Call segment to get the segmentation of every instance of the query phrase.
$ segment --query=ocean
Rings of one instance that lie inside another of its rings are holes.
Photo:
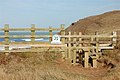
[[[10,37],[9,42],[28,42],[32,40],[29,38],[11,38]],[[21,32],[15,32],[11,31],[13,32],[9,32],[9,35],[31,35],[31,32],[19,31]],[[9,50],[11,50],[15,48],[32,48],[29,46],[16,46],[18,45],[14,46],[10,45],[12,46],[9,46]],[[35,41],[38,42],[48,42],[49,40],[49,38],[36,38]],[[49,35],[49,32],[44,32],[46,31],[42,32],[38,31],[40,32],[35,32],[36,35]],[[0,51],[5,50],[5,47],[2,45],[0,45]],[[51,33],[53,34],[53,35],[58,33],[58,31],[55,31]],[[4,42],[4,38],[0,38],[0,42]],[[0,32],[0,37],[2,35],[3,37],[4,33],[5,32]]]
[[[10,38],[9,41],[12,42],[27,42],[32,40],[29,38]],[[17,32],[13,31],[15,32],[11,31],[13,32],[9,32],[9,35],[31,35],[31,32],[24,32],[26,31]],[[42,42],[48,42],[49,40],[49,38],[36,38],[35,41]],[[38,31],[40,32],[35,32],[36,35],[49,35],[49,32],[44,32],[46,31],[42,32]],[[4,38],[0,38],[0,42],[4,42]],[[58,33],[58,31],[55,31],[54,30],[53,35]],[[0,36],[5,34],[4,33],[4,32],[0,32]]]

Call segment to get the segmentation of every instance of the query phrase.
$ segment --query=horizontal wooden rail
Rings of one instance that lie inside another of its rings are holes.
[[[16,44],[17,45],[13,44],[9,44],[11,45],[0,45],[1,46],[5,47],[8,46],[17,46],[15,47],[19,46],[17,47],[21,46],[25,46],[36,47],[67,47],[66,44],[55,45],[53,44],[18,44],[20,45]]]
[[[11,31],[28,31],[33,30],[32,28],[8,28],[7,30]],[[35,29],[34,30],[39,31],[49,31],[51,29],[52,30],[59,31],[57,30],[62,30],[62,28],[33,28]],[[0,28],[0,31],[2,31],[6,30],[5,28]]]
[[[67,49],[84,49],[82,50],[87,51],[91,49],[97,49],[98,48],[99,50],[106,49],[114,49],[114,47],[113,46],[109,47],[73,47],[75,46],[71,47],[67,47]]]
[[[117,36],[111,35],[66,35],[64,36],[60,36],[63,37],[70,38],[68,37],[73,38],[112,38]]]
[[[66,35],[62,35],[64,36],[60,35],[60,37],[69,38],[69,37],[72,38],[93,38],[91,37],[98,38],[112,38],[117,37],[112,35],[107,36],[97,35],[80,35],[82,36],[76,35],[70,35],[72,36]],[[33,37],[38,38],[44,37],[47,38],[52,37],[52,35],[33,35],[35,36],[27,35],[10,35],[6,36],[4,35],[0,35],[0,38],[6,38],[4,37],[15,38],[29,38]]]
[[[38,38],[48,38],[53,36],[51,35],[33,35],[35,36],[27,35],[7,35],[9,36],[0,35],[0,38],[6,38],[4,37],[13,38],[29,38],[33,37]]]
[[[74,41],[68,41],[64,43],[67,43],[65,44],[70,43],[74,43],[81,44],[82,43],[87,44],[92,43],[90,44],[94,44],[98,41],[76,41],[78,42]],[[113,41],[99,41],[100,45],[102,43],[113,43]]]

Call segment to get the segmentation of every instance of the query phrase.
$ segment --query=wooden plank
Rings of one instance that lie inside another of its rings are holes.
[[[68,48],[67,46],[67,49],[76,49],[74,48],[79,49],[83,49],[85,51],[89,51],[87,50],[94,48],[92,47],[70,47]],[[104,49],[114,49],[114,47],[112,46],[110,47],[100,47],[98,48],[99,50]],[[97,47],[94,47],[95,50]]]
[[[67,47],[66,44],[55,45],[51,44],[11,44],[9,45],[0,45],[1,46],[5,47],[10,46],[27,46],[40,47]]]
[[[9,24],[5,24],[4,31],[4,35],[7,37],[4,38],[5,44],[6,45],[10,44],[9,43],[9,36],[8,38],[9,32]],[[9,46],[5,46],[5,50],[9,50]],[[5,53],[7,55],[10,53]]]
[[[76,35],[59,35],[62,37],[67,38],[71,37],[69,38],[75,38],[73,37],[78,38],[89,38],[93,37],[104,38],[113,38],[115,36],[112,35],[108,36],[104,36],[96,35],[98,36],[92,35],[80,35],[82,36]],[[33,37],[30,35],[9,35],[8,37],[14,38],[13,37],[19,38],[22,37],[20,38],[25,37]],[[35,37],[53,37],[49,35],[34,35],[36,36],[32,36]],[[7,36],[1,35],[0,34],[0,38],[3,38]]]
[[[76,50],[77,52],[76,47],[77,47],[75,42],[73,45],[73,47],[75,47],[73,50],[73,63],[75,66],[76,62]],[[74,39],[72,40],[76,42],[78,40],[76,38],[72,38]],[[74,35],[76,35],[76,32],[74,32]]]
[[[27,35],[9,35],[5,36],[7,35],[3,35],[1,36],[0,37],[1,38],[7,37],[12,38],[29,38],[33,37],[38,38],[48,38],[53,36],[50,35],[33,35],[35,36]]]
[[[71,63],[72,54],[71,53],[71,43],[68,43],[68,57],[70,60]],[[68,41],[71,41],[71,38],[69,36]],[[71,35],[71,32],[69,32],[69,35]]]
[[[84,38],[89,38],[93,37],[104,38],[112,38],[114,36],[112,35],[96,35],[98,36],[94,35],[80,35],[82,36],[76,35],[68,35],[62,36],[61,34],[61,37],[66,37],[67,38],[71,37],[72,38],[76,37],[81,38],[79,37]]]
[[[93,68],[97,68],[97,60],[96,56],[91,56],[93,64]]]
[[[82,45],[81,41],[82,43],[82,37],[81,39],[82,34],[83,33],[79,32],[79,36],[80,36],[78,44],[80,45],[78,46],[81,47]],[[80,42],[81,43],[79,43],[79,42]]]
[[[31,50],[33,49],[20,49],[18,50],[6,50],[0,51],[2,54],[2,52],[5,53],[3,52],[8,53],[13,52],[18,53],[29,52],[38,52],[36,53],[45,51],[47,50],[35,49]],[[55,50],[51,50],[49,51],[53,51]],[[59,51],[61,51],[60,49]],[[63,52],[63,51],[62,50],[62,52]],[[26,53],[26,54],[27,54],[28,53]]]
[[[9,25],[7,24],[5,24],[4,35],[7,36],[3,39],[5,39],[4,42],[5,40],[5,45],[8,45],[9,43],[9,36],[8,38],[9,32]]]
[[[9,28],[9,31],[31,31],[31,28]],[[36,31],[49,31],[49,28],[35,28]],[[62,29],[60,28],[52,28],[52,30],[56,31],[60,31]],[[0,28],[0,31],[3,31],[4,29],[5,28]]]
[[[31,34],[32,38],[31,36],[31,41],[34,45],[35,40],[35,36],[34,38],[35,34],[35,24],[32,24],[31,27]]]
[[[24,44],[28,44],[28,45],[32,44],[30,41],[28,42],[9,42],[9,45],[15,45]],[[49,42],[34,42],[34,44],[49,44]],[[0,45],[4,45],[6,43],[4,42],[0,42]]]
[[[61,25],[61,31],[60,32],[62,36],[65,36],[65,31],[64,26],[66,25],[62,24]],[[62,37],[61,40],[64,45],[65,42],[65,37]]]
[[[84,67],[86,68],[90,67],[88,66],[89,60],[89,52],[85,52],[84,55],[85,55],[84,62]]]
[[[37,28],[34,30],[38,31],[36,30],[43,31],[49,31],[49,28]],[[51,28],[51,30],[56,31],[60,31],[62,29],[60,28]]]
[[[114,37],[112,38],[113,44],[113,46],[116,46],[117,44],[117,32],[114,32],[112,33]]]
[[[74,42],[76,41],[69,41],[71,42],[67,41],[66,43],[73,43],[84,44],[82,43],[86,44],[90,44],[88,43],[94,44],[98,41],[80,41]],[[108,44],[107,43],[111,44],[113,42],[111,41],[99,41],[99,44],[104,44],[102,43],[106,44],[104,43]]]
[[[66,47],[66,44],[55,45],[51,44],[41,44],[37,45],[38,44],[34,45],[30,45],[30,46],[37,47]]]

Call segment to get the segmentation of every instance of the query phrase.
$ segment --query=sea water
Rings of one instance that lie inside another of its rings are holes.
[[[27,42],[31,41],[31,38],[9,38],[9,42]],[[24,32],[26,31],[22,32],[24,31],[17,32],[13,31],[15,32],[11,31],[13,32],[9,32],[9,35],[31,35],[31,32]],[[38,42],[48,42],[49,40],[49,38],[36,38],[35,41]],[[18,46],[20,47],[16,46],[10,46],[9,49],[10,50],[14,48],[30,48],[30,46]],[[49,32],[35,32],[35,35],[49,35]],[[5,49],[1,44],[0,46],[0,51],[2,50],[6,50]],[[4,38],[0,38],[0,42],[4,42]],[[4,33],[5,32],[0,32],[0,37],[2,35],[3,37]],[[53,35],[57,34],[58,32],[59,31],[55,31],[54,33],[53,31]]]
[[[31,38],[10,38],[9,41],[12,42],[26,42],[31,41]],[[22,32],[9,32],[9,35],[31,35],[31,32],[26,32],[20,31]],[[49,40],[49,38],[36,38],[35,41],[42,42],[48,42]],[[49,32],[35,32],[35,35],[49,35]],[[0,42],[4,42],[4,38],[0,38]],[[52,33],[54,34],[52,35],[59,33],[57,31]],[[0,32],[0,35],[4,35],[4,32]]]

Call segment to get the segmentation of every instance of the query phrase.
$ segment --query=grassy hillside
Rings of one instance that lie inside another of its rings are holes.
[[[120,31],[120,10],[116,11],[113,11],[98,15],[94,16],[86,17],[88,18],[81,19],[78,21],[73,23],[67,28],[66,29],[67,33],[68,31],[75,32],[82,32],[84,34],[94,34],[96,31],[100,33],[107,33],[118,30],[119,29]]]

